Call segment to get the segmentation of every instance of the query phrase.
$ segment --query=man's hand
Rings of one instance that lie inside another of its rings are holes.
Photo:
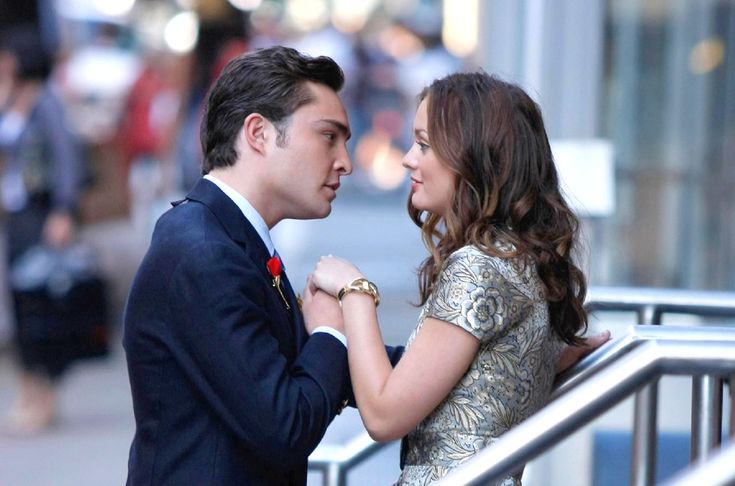
[[[310,277],[304,290],[304,297],[302,307],[302,312],[304,316],[306,330],[311,335],[314,329],[320,326],[326,326],[331,327],[343,334],[345,333],[344,324],[341,308],[338,302],[335,298],[323,291],[316,288]]]
[[[603,344],[610,340],[611,336],[609,329],[590,337],[583,338],[584,343],[579,346],[571,346],[567,345],[563,351],[561,356],[556,366],[556,374],[562,373]]]

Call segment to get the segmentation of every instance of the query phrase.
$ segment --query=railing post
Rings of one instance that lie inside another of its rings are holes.
[[[728,385],[730,398],[729,407],[730,412],[729,423],[729,434],[731,438],[735,438],[735,374],[729,376]]]
[[[657,412],[658,380],[657,380],[634,395],[634,406],[633,441],[632,447],[631,468],[631,485],[636,486],[650,486],[654,483],[656,464],[657,434]],[[656,305],[649,304],[639,307],[638,312],[639,325],[661,325],[661,314]]]
[[[635,395],[634,406],[633,441],[631,464],[631,486],[650,486],[654,483],[656,463],[657,433],[657,398],[658,390],[657,381],[644,388]]]
[[[323,483],[324,486],[346,486],[346,472],[342,466],[341,462],[334,461],[329,463],[327,468],[324,470]]]
[[[721,378],[711,375],[694,376],[692,380],[693,385],[692,394],[692,413],[690,461],[706,460],[713,449],[720,445],[721,441],[722,419],[722,404],[723,394]]]

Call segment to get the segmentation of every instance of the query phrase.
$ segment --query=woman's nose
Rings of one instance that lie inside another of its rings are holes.
[[[401,161],[402,166],[407,169],[412,170],[416,168],[417,166],[415,159],[412,155],[412,150],[409,150],[403,157]]]

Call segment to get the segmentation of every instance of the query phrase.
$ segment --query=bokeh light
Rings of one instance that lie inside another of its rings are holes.
[[[261,4],[263,0],[227,0],[231,5],[236,8],[243,11],[251,11],[257,9]]]
[[[447,49],[458,57],[465,57],[471,54],[475,51],[478,40],[478,30],[477,21],[479,13],[479,6],[477,0],[454,0],[452,1],[444,0],[443,5],[443,13],[444,21],[442,29],[442,38]]]
[[[185,53],[189,52],[195,47],[198,36],[198,16],[192,11],[185,11],[177,14],[167,22],[164,32],[165,45],[174,52],[179,53]]]
[[[364,27],[369,17],[377,5],[377,0],[333,0],[331,20],[333,25],[342,32],[351,34],[357,32]]]
[[[93,6],[101,13],[113,17],[123,16],[129,14],[135,4],[135,0],[93,0]]]
[[[709,72],[721,65],[725,57],[725,48],[722,40],[715,38],[703,40],[696,44],[691,50],[689,58],[689,69],[695,74],[704,74]]]
[[[309,31],[318,29],[325,25],[329,18],[329,11],[325,0],[288,0],[285,7],[286,18],[295,29],[302,31]]]

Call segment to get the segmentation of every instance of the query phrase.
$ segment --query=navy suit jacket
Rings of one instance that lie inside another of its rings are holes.
[[[291,287],[286,278],[283,284],[290,311],[273,285],[265,264],[270,256],[262,240],[231,199],[210,181],[201,179],[183,202],[166,212],[156,224],[150,247],[131,286],[124,317],[124,340],[137,430],[130,449],[128,485],[270,485],[305,484],[308,458],[350,391],[346,348],[335,338],[323,332],[308,336]]]

